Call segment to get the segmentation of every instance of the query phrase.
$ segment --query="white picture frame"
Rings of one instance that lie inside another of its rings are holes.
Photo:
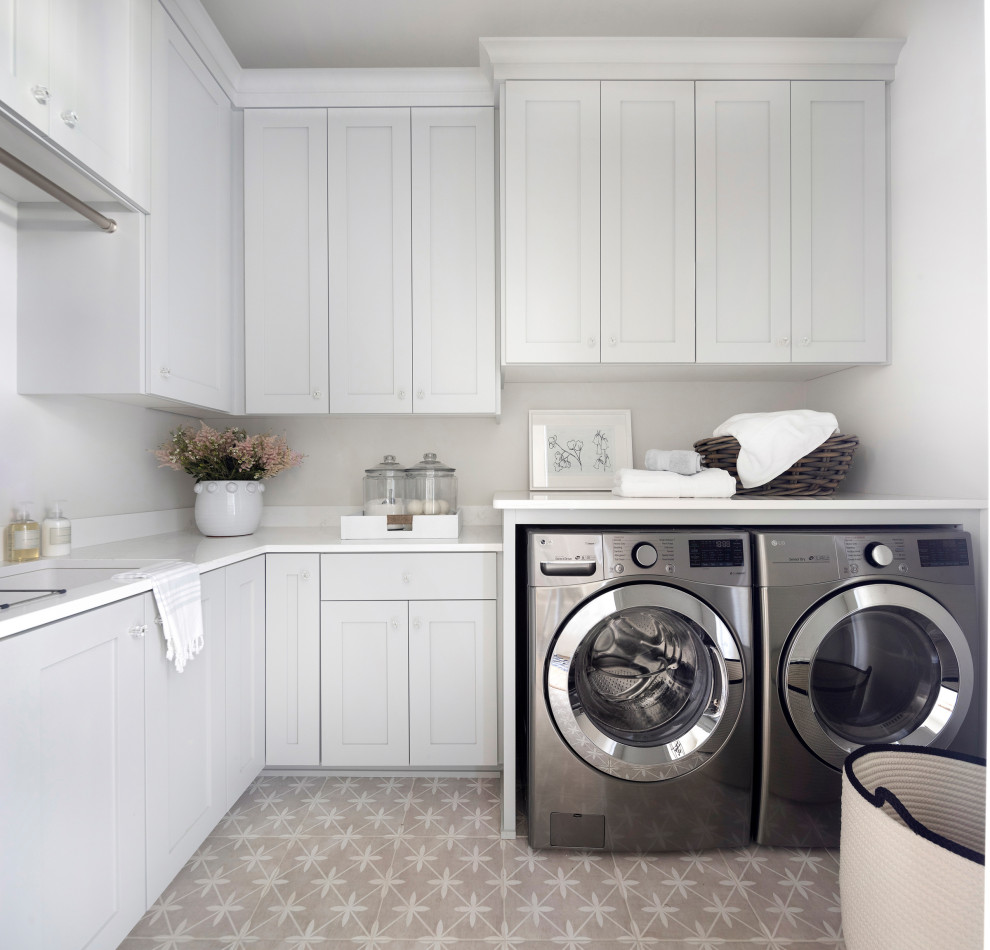
[[[529,410],[529,446],[530,490],[612,490],[616,471],[632,466],[631,410]]]

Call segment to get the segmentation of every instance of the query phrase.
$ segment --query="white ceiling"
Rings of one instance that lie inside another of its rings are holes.
[[[201,0],[242,67],[413,67],[478,66],[478,38],[489,36],[853,36],[881,0]]]

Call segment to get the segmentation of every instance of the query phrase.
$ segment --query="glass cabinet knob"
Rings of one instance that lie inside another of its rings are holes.
[[[79,121],[79,115],[73,110],[66,110],[59,114],[64,124],[70,128],[75,128]]]
[[[46,104],[51,100],[52,95],[48,87],[42,84],[38,84],[31,87],[31,91],[32,95],[39,104]]]

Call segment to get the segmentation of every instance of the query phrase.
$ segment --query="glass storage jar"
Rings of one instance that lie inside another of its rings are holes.
[[[379,515],[404,514],[406,509],[404,504],[405,470],[393,455],[385,455],[381,463],[365,470],[363,485],[364,500],[363,511],[365,515]]]
[[[457,481],[452,468],[439,461],[435,453],[426,453],[422,461],[406,469],[405,508],[407,514],[455,514],[457,509]]]

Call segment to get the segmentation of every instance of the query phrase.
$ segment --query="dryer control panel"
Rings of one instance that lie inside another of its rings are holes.
[[[884,578],[910,582],[911,578],[950,584],[971,584],[974,577],[969,535],[964,532],[952,530],[910,530],[895,532],[881,531],[867,533],[789,532],[768,532],[756,536],[757,582],[760,586],[788,586],[850,580]]]

